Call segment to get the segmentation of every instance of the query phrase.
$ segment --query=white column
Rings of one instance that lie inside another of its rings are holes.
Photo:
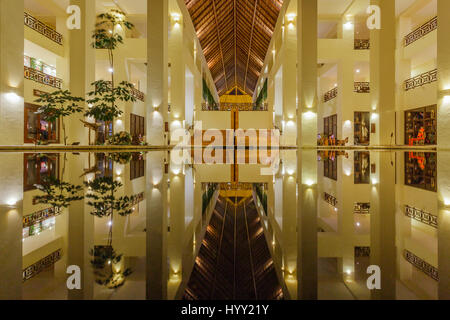
[[[396,230],[395,211],[395,164],[393,160],[396,154],[388,152],[381,152],[379,153],[371,153],[371,163],[376,165],[376,173],[371,175],[371,185],[370,231],[371,247],[370,264],[379,266],[381,270],[381,290],[374,290],[370,292],[373,299],[392,300],[396,298],[396,257],[395,234]]]
[[[376,126],[376,133],[371,136],[371,145],[390,145],[392,141],[391,134],[395,136],[395,90],[396,86],[395,77],[395,69],[396,30],[395,1],[387,0],[371,0],[371,5],[378,5],[381,10],[381,29],[375,29],[370,31],[371,47],[370,53],[371,95],[373,112],[372,117],[372,121]]]
[[[69,30],[70,42],[70,89],[73,95],[85,98],[88,98],[86,93],[92,90],[91,83],[95,81],[95,50],[92,46],[92,33],[95,27],[95,2],[90,0],[71,0],[70,4],[79,6],[81,10],[81,29]],[[84,127],[80,120],[85,120],[82,114],[72,115],[68,123],[67,129],[68,143],[70,144],[75,142],[79,142],[83,145],[88,145],[89,129]],[[62,130],[61,132],[61,141],[63,141]],[[69,45],[66,41],[65,45]],[[92,138],[92,142],[96,138]]]
[[[297,142],[299,147],[309,147],[317,145],[317,136],[318,132],[317,123],[317,107],[318,103],[317,90],[317,62],[318,58],[317,39],[317,19],[318,13],[317,0],[298,0],[297,7],[298,22],[297,31],[297,79],[298,105]]]
[[[298,150],[297,155],[298,177],[297,233],[297,268],[298,290],[297,298],[301,300],[317,300],[318,294],[317,290],[318,282],[318,272],[317,268],[318,254],[317,209],[318,192],[317,177],[317,152],[313,150],[307,151]]]
[[[24,12],[24,5],[23,1],[0,0],[0,145],[24,145],[24,77],[23,73],[24,33],[24,24],[23,20]]]
[[[2,168],[0,175],[0,252],[2,252],[3,258],[0,264],[0,300],[13,300],[22,298],[22,288],[23,284],[22,277],[22,235],[23,223],[22,219],[23,215],[23,154],[8,153],[1,156]]]
[[[165,122],[167,121],[168,95],[168,22],[168,18],[169,14],[168,9],[168,1],[154,0],[147,0],[147,32],[148,36],[147,41],[148,68],[147,73],[147,97],[146,101],[147,115],[147,141],[151,146],[166,145],[165,128]]]
[[[164,161],[167,156],[167,152],[154,152],[148,154],[146,162],[147,169],[146,196],[147,207],[146,236],[146,255],[147,259],[146,272],[146,298],[150,300],[163,300],[167,299],[168,274],[167,251],[167,235],[168,231],[167,216],[167,175],[165,174]]]
[[[281,53],[282,65],[282,72],[283,82],[282,86],[283,90],[283,119],[284,123],[283,134],[281,141],[282,145],[287,146],[296,146],[297,142],[297,127],[296,123],[297,103],[297,38],[297,5],[295,1],[291,1],[286,12],[283,34],[283,45]]]

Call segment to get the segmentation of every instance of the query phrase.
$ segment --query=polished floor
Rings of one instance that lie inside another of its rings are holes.
[[[343,150],[338,151],[280,150],[278,162],[273,151],[270,159],[278,163],[269,169],[270,161],[259,159],[251,163],[248,149],[238,163],[210,164],[208,156],[200,157],[202,162],[179,161],[177,151],[130,153],[0,153],[0,246],[4,258],[0,260],[0,299],[27,299],[36,300],[59,299],[266,300],[329,299],[333,300],[396,299],[436,300],[449,298],[450,260],[450,215],[447,210],[450,199],[450,154],[444,152]]]

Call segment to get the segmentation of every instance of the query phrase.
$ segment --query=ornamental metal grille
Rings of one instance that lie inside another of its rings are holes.
[[[61,214],[60,210],[57,208],[51,207],[53,208],[48,208],[29,215],[23,217],[23,228],[29,227],[48,219],[59,215]]]
[[[438,269],[423,260],[415,255],[411,252],[405,249],[404,254],[405,259],[415,267],[433,279],[437,281],[439,281]]]
[[[369,50],[370,48],[370,39],[355,39],[354,42],[354,49],[357,50]]]
[[[405,205],[405,215],[410,218],[415,220],[433,227],[436,228],[438,227],[438,217],[419,209]]]
[[[326,202],[332,206],[335,207],[337,207],[338,203],[337,199],[333,196],[325,192],[324,194],[324,198],[325,202]]]
[[[404,41],[404,45],[405,47],[409,45],[423,37],[433,31],[437,29],[438,25],[438,18],[437,16],[427,22],[423,25],[412,32],[405,36]]]
[[[325,93],[324,96],[324,102],[327,102],[332,100],[337,97],[338,93],[338,88],[336,87],[331,90]]]
[[[355,82],[354,85],[354,92],[357,93],[370,93],[370,83],[368,82]]]
[[[422,86],[428,84],[435,82],[438,80],[438,71],[439,70],[436,69],[429,71],[412,78],[406,80],[405,83],[405,91],[408,91]]]
[[[24,24],[30,28],[40,33],[46,37],[60,45],[62,45],[63,40],[63,36],[59,33],[49,26],[40,21],[29,14],[25,12],[24,15]]]
[[[24,78],[30,80],[46,85],[59,89],[63,88],[62,87],[62,79],[57,78],[46,74],[42,72],[35,69],[24,66]]]
[[[62,249],[58,249],[58,250],[52,253],[46,257],[37,262],[23,270],[23,281],[29,280],[30,279],[38,274],[44,270],[54,265],[57,261],[61,259],[62,251]]]

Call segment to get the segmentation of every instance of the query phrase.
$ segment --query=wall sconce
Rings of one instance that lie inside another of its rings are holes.
[[[179,23],[181,19],[181,15],[177,13],[172,13],[171,15],[172,21],[174,24],[178,24]]]
[[[8,101],[8,102],[12,103],[16,103],[20,102],[21,97],[16,93],[14,92],[9,92],[11,93],[6,93],[5,96]]]
[[[353,23],[350,21],[346,22],[344,25],[344,29],[347,30],[351,30],[353,27]]]
[[[286,20],[289,28],[292,28],[294,23],[295,17],[296,19],[296,14],[292,13],[286,15]]]

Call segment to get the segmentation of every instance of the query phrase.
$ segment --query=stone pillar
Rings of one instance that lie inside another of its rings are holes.
[[[24,25],[23,21],[24,9],[24,5],[23,1],[0,0],[0,145],[23,145],[24,141],[24,77],[23,73],[24,33]]]
[[[297,14],[298,18],[297,35],[297,79],[298,105],[297,142],[299,147],[315,147],[317,144],[317,136],[318,132],[317,123],[317,108],[318,104],[317,83],[317,63],[318,59],[317,38],[317,28],[318,24],[317,20],[318,14],[317,0],[297,0]]]
[[[163,300],[167,299],[168,274],[167,251],[167,235],[168,231],[167,214],[167,177],[165,170],[164,160],[168,160],[166,152],[161,152],[148,153],[146,164],[147,168],[146,197],[147,206],[146,237],[146,255],[147,259],[146,272],[146,299],[151,300]]]
[[[148,66],[147,75],[147,97],[146,101],[147,117],[147,140],[148,144],[153,146],[166,145],[165,122],[168,121],[168,71],[168,26],[169,20],[168,1],[152,0],[147,0],[147,19],[149,23],[147,25],[147,32],[148,36],[147,43]]]
[[[300,300],[317,300],[318,296],[318,275],[317,266],[318,257],[317,204],[318,195],[317,176],[317,151],[297,150],[297,156],[298,178],[298,194],[297,217],[297,268],[298,290],[297,298]]]
[[[381,29],[375,29],[370,32],[371,47],[370,54],[370,67],[371,81],[370,79],[372,107],[373,112],[372,117],[372,124],[375,124],[376,133],[371,135],[371,145],[376,146],[382,145],[386,146],[394,143],[395,139],[390,137],[395,135],[395,90],[396,86],[395,77],[396,64],[395,66],[396,31],[395,1],[387,0],[371,0],[371,5],[376,5],[380,7],[381,11]]]
[[[281,142],[283,146],[296,146],[297,142],[296,109],[297,111],[297,73],[296,69],[297,53],[297,5],[295,1],[292,1],[289,5],[286,11],[285,22],[283,29],[283,45],[281,53],[282,71],[283,82],[282,86],[283,90],[283,120],[284,125],[282,129],[284,134],[281,138]]]
[[[0,250],[4,257],[0,266],[0,300],[11,300],[22,299],[22,288],[23,284],[22,277],[22,251],[23,207],[22,203],[23,199],[23,163],[23,154],[8,153],[1,156],[2,168],[0,175]]]
[[[371,291],[372,299],[393,300],[396,298],[396,251],[395,234],[396,230],[395,209],[395,154],[389,152],[371,153],[371,163],[376,166],[376,173],[371,175],[371,185],[370,232],[370,241],[371,245],[370,264],[379,266],[381,270],[381,289]]]
[[[95,50],[92,46],[92,33],[95,27],[95,2],[88,0],[71,0],[69,4],[79,6],[81,10],[81,29],[69,30],[70,42],[70,60],[69,64],[70,74],[70,90],[74,96],[88,98],[86,93],[92,90],[90,83],[95,82]],[[81,113],[70,117],[70,119],[67,124],[67,129],[68,143],[80,142],[83,145],[88,145],[89,141],[89,130],[79,121],[85,119]],[[64,140],[61,133],[61,141]],[[92,142],[96,139],[93,137],[91,141]],[[65,45],[69,45],[66,41]],[[85,108],[88,108],[86,103]]]

